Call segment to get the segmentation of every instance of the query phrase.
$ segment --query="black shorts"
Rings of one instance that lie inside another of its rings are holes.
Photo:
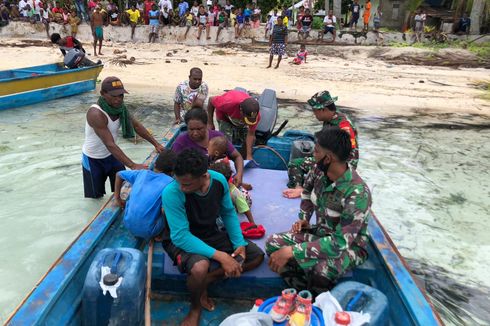
[[[330,27],[326,26],[324,28],[324,34],[331,33],[332,35],[335,31],[335,27],[331,26]]]
[[[204,260],[211,261],[206,257],[201,255],[189,253],[182,250],[169,241],[164,241],[163,246],[165,250],[181,273],[190,273],[191,270],[195,263]],[[207,239],[200,239],[217,250],[231,254],[235,251],[227,233],[223,232],[217,231],[215,235]],[[253,242],[246,240],[248,244],[246,247],[246,255],[245,264],[254,260],[260,256],[264,256],[264,252]]]
[[[83,154],[82,157],[83,181],[84,185],[84,194],[86,198],[101,198],[105,193],[105,183],[108,177],[109,177],[112,193],[114,190],[115,176],[118,171],[125,170],[125,166],[112,155],[102,159],[93,159]]]

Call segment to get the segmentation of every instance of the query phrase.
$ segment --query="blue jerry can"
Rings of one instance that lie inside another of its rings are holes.
[[[145,259],[142,252],[138,250],[130,248],[108,248],[100,251],[96,256],[90,267],[85,280],[82,297],[82,323],[87,326],[100,325],[142,325],[144,320],[145,289],[146,275]]]
[[[389,318],[388,299],[383,293],[376,289],[362,283],[351,281],[345,281],[347,282],[342,282],[337,285],[331,290],[331,294],[335,297],[345,311],[354,311],[366,313],[370,313],[371,318],[369,325],[387,325]]]

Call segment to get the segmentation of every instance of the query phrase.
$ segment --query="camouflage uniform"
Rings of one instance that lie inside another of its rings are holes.
[[[368,219],[371,203],[371,196],[368,187],[354,169],[350,168],[335,182],[330,181],[316,166],[306,177],[298,219],[310,221],[313,211],[316,215],[317,224],[298,233],[286,232],[271,235],[266,243],[266,251],[268,255],[285,246],[293,246],[294,259],[290,260],[281,273],[288,285],[299,288],[308,288],[318,293],[323,289],[329,288],[334,281],[348,270],[363,263],[367,258],[366,246],[368,241],[367,232]]]
[[[352,147],[348,162],[352,168],[356,169],[359,161],[359,153],[357,137],[357,130],[355,126],[345,114],[337,112],[336,116],[331,122],[324,122],[323,127],[330,126],[337,126],[349,133],[351,141]],[[302,186],[304,182],[304,179],[307,174],[312,168],[314,166],[315,162],[313,157],[308,157],[306,158],[297,158],[289,162],[288,167],[288,178],[289,176],[288,188],[294,188],[297,186]]]
[[[248,131],[248,126],[243,122],[237,119],[232,119],[233,123],[229,121],[218,120],[219,130],[226,136],[228,140],[237,145],[241,145],[245,143],[245,141]]]

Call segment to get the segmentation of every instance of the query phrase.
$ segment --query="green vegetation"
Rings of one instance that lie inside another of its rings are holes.
[[[490,42],[485,42],[479,43],[458,40],[454,41],[451,41],[439,43],[438,42],[424,43],[415,43],[411,44],[404,42],[393,42],[389,43],[390,46],[395,47],[412,47],[432,50],[436,51],[442,49],[450,48],[459,49],[465,49],[474,54],[480,58],[484,60],[490,60]]]
[[[462,47],[473,53],[479,57],[486,60],[490,60],[490,42],[485,42],[477,44],[478,43],[470,43],[462,42]]]
[[[212,51],[212,55],[226,55],[227,53],[225,51],[221,50],[214,50],[216,51]]]
[[[321,29],[323,25],[323,18],[315,16],[314,16],[312,24],[312,29]]]
[[[490,101],[490,80],[478,80],[471,83],[471,85],[477,89],[482,90],[484,93],[479,96],[481,99],[485,100]]]

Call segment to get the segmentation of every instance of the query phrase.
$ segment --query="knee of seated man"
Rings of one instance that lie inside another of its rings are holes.
[[[205,260],[200,260],[193,265],[189,273],[189,275],[194,277],[197,278],[204,278],[208,273],[209,268],[210,264],[209,261]]]
[[[276,235],[278,234],[271,234],[267,239],[265,243],[265,252],[269,255],[274,252],[281,248],[281,245],[276,241],[278,236]]]

